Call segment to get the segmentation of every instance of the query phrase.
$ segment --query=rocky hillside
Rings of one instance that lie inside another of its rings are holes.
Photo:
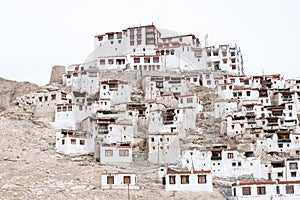
[[[39,86],[35,84],[28,82],[18,82],[5,79],[0,77],[0,112],[8,108],[11,103],[18,97],[36,90]]]
[[[0,143],[0,172],[0,199],[89,199],[97,200],[126,199],[138,200],[143,199],[172,199],[170,200],[189,199],[201,200],[212,199],[219,200],[224,199],[220,192],[216,188],[213,193],[203,192],[198,193],[188,192],[166,192],[161,184],[157,182],[157,166],[146,162],[140,162],[128,164],[110,165],[101,165],[93,160],[92,156],[76,156],[74,157],[61,155],[55,152],[55,132],[50,123],[25,119],[13,119],[4,117],[0,113],[0,134],[1,138]],[[117,171],[136,172],[138,185],[142,188],[139,190],[131,190],[128,198],[128,190],[102,190],[100,187],[101,174],[107,172],[115,172]],[[22,110],[14,110],[16,114]],[[14,109],[10,107],[7,111]]]
[[[220,200],[224,199],[217,186],[212,193],[204,192],[199,193],[185,192],[166,192],[161,184],[157,180],[157,166],[147,162],[136,162],[128,164],[108,165],[99,164],[94,160],[92,156],[67,156],[59,154],[55,152],[55,131],[51,122],[44,118],[34,118],[31,114],[35,106],[25,104],[22,106],[14,104],[4,111],[0,113],[0,151],[2,152],[0,156],[0,199],[65,199],[70,197],[73,199],[131,199],[135,200],[144,199],[171,199],[175,200],[180,199],[195,199],[199,200],[213,199]],[[100,187],[101,174],[108,172],[136,172],[137,176],[137,182],[141,189],[140,190],[130,191],[130,198],[127,190],[102,190]],[[30,83],[20,83],[0,79],[0,91],[1,103],[2,108],[6,108],[16,97],[37,89],[38,86]],[[139,89],[135,93],[135,97],[138,98],[140,94]],[[204,122],[199,122],[199,126],[203,127]],[[9,102],[3,105],[3,101]],[[213,133],[216,131],[209,131]]]

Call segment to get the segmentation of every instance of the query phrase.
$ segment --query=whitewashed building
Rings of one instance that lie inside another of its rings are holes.
[[[90,69],[82,70],[79,74],[80,76],[78,80],[79,83],[78,88],[80,92],[85,92],[89,95],[95,95],[99,90],[99,70],[96,68],[88,68]],[[77,86],[74,87],[77,88]]]
[[[179,133],[179,123],[177,111],[178,110],[173,107],[167,108],[163,105],[161,104],[152,103],[150,106],[149,115],[148,129],[149,133],[165,132],[169,132],[171,133],[175,132]]]
[[[70,129],[75,130],[76,124],[77,123],[79,123],[93,112],[93,110],[88,108],[89,107],[85,104],[79,103],[69,103],[65,104],[56,104],[56,110],[55,114],[54,127],[57,129]]]
[[[178,108],[175,112],[177,113],[179,124],[179,130],[181,133],[188,132],[189,129],[193,129],[195,130],[197,128],[196,125],[197,114],[201,112],[202,112],[203,108],[199,99],[195,94],[186,94],[188,95],[180,96],[178,97],[179,105],[178,103]]]
[[[85,69],[96,67],[102,70],[110,70],[114,69],[123,70],[129,69],[142,72],[145,71],[164,71],[168,70],[181,71],[200,69],[205,69],[207,65],[206,60],[206,53],[201,47],[200,40],[191,34],[184,35],[171,31],[161,29],[157,29],[154,25],[145,25],[147,26],[130,27],[117,32],[108,32],[104,34],[95,35],[95,49],[88,57],[81,66]]]
[[[180,156],[180,150],[179,137],[177,132],[171,132],[167,133],[149,133],[148,140],[148,158],[149,162],[159,164],[169,164],[175,162]]]
[[[224,84],[224,78],[222,73],[220,72],[211,71],[209,70],[210,71],[205,71],[201,72],[200,85],[210,88],[214,89],[217,85],[221,84]]]
[[[80,83],[79,79],[80,75],[80,71],[79,64],[75,64],[68,67],[67,70],[66,74],[64,74],[63,79],[63,85],[70,87],[74,87],[75,90],[79,91],[80,89]]]
[[[246,75],[242,74],[238,75],[239,74],[225,74],[224,77],[224,83],[230,83],[234,85],[239,86],[249,87],[249,79]]]
[[[129,143],[133,144],[134,142],[134,138],[137,134],[138,112],[139,111],[126,111],[118,110],[120,111],[112,110],[98,110],[94,119],[96,124],[95,129],[97,132],[99,137],[103,138],[103,141],[107,143]]]
[[[224,84],[220,84],[215,87],[215,91],[218,97],[218,99],[226,100],[229,99],[233,99],[233,84],[231,83],[222,83]]]
[[[72,154],[81,155],[91,154],[94,153],[94,139],[91,134],[83,133],[79,133],[72,130],[62,130],[56,133],[56,150],[58,153],[70,155]]]
[[[129,144],[124,144],[126,143],[120,144],[121,143],[115,144],[110,144],[102,143],[101,147],[100,148],[100,162],[101,164],[112,163],[123,163],[121,162],[129,163],[133,161],[132,156],[132,146]]]
[[[236,99],[227,99],[221,100],[223,99],[217,99],[219,100],[215,100],[214,107],[214,114],[215,118],[219,118],[224,119],[229,115],[232,115],[233,113],[238,111],[238,102],[240,102]]]
[[[132,85],[126,82],[121,81],[117,80],[107,80],[105,81],[101,81],[100,84],[99,104],[102,106],[100,107],[104,106],[104,109],[107,108],[109,109],[109,105],[111,106],[117,104],[131,102],[131,99]]]
[[[185,77],[177,76],[146,76],[143,80],[143,84],[142,84],[145,95],[144,95],[146,100],[156,100],[156,98],[160,96],[166,92],[171,92],[173,93],[175,97],[182,96],[188,94],[188,90],[187,81],[183,78]]]
[[[54,118],[55,116],[55,112],[56,104],[61,103],[67,103],[72,102],[72,95],[56,87],[50,86],[44,86],[39,89],[36,93],[35,102],[36,107],[35,105],[34,115],[38,117],[47,117]]]
[[[166,179],[165,190],[168,191],[181,191],[202,192],[212,192],[213,190],[212,179],[212,175],[210,171],[189,171],[185,169],[179,169],[169,168],[167,169],[165,181]]]
[[[292,200],[299,199],[300,197],[300,190],[299,183],[300,185],[300,180],[297,180],[293,181],[268,181],[246,182],[241,182],[237,181],[237,182],[232,184],[232,196],[226,198],[229,200],[249,200],[247,199],[256,200],[270,200],[268,199]]]
[[[194,149],[195,150],[186,150],[182,155],[182,156],[179,161],[178,166],[183,167],[181,168],[186,168],[191,171],[192,170],[198,171],[205,170],[210,170],[212,169],[211,162],[211,153],[208,151],[202,151]]]
[[[137,181],[136,174],[132,173],[120,172],[115,172],[113,173],[109,173],[101,174],[101,184],[100,188],[103,189],[125,189],[130,190],[134,189],[135,190],[140,189],[140,186],[137,185]]]
[[[263,140],[259,139],[256,142],[256,147],[255,152],[259,153],[263,151],[272,152],[283,152],[290,153],[295,156],[299,154],[300,142],[300,134],[290,133],[290,131],[286,130],[282,129],[284,130],[279,130],[274,133],[271,137],[264,139]]]
[[[300,159],[299,157],[297,158],[287,158],[286,161],[286,180],[299,180],[300,178]]]
[[[236,150],[232,150],[221,148],[213,148],[208,151],[202,151],[196,150],[190,151],[186,151],[181,158],[181,166],[186,168],[190,170],[194,170],[198,171],[203,170],[210,170],[213,176],[220,177],[236,177],[244,175],[250,175],[256,178],[263,178],[261,167],[261,162],[259,157],[255,157],[253,151],[249,151],[242,153]]]
[[[215,70],[224,70],[232,73],[239,74],[244,74],[243,61],[243,60],[240,48],[236,45],[232,46],[228,45],[219,45],[219,47],[212,46],[204,48],[206,49],[207,57],[208,69]]]
[[[137,127],[136,125],[134,126],[130,124],[112,124],[108,125],[108,133],[104,136],[103,141],[103,142],[108,143],[121,143],[126,142],[124,143],[129,143],[133,144],[134,142],[134,134],[135,136],[137,131]]]

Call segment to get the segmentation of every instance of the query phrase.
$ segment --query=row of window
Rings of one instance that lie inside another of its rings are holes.
[[[181,175],[180,178],[180,183],[183,184],[188,184],[190,183],[189,176],[190,175]],[[206,175],[198,175],[198,184],[202,184],[207,183]],[[176,184],[176,176],[174,175],[170,175],[169,178],[169,184]]]
[[[212,81],[211,80],[207,80],[206,83],[208,85],[212,85]],[[217,81],[216,79],[214,83],[216,84],[214,85],[216,85],[220,84],[219,83],[218,79]]]
[[[128,157],[129,155],[129,150],[119,150],[119,156],[124,157]],[[105,150],[105,157],[113,157],[113,150]]]
[[[65,112],[68,111],[72,111],[72,106],[64,106],[62,107],[57,107],[57,112],[63,112],[61,111]]]
[[[167,42],[172,42],[172,38],[167,38],[169,39],[163,38],[165,39],[162,39],[164,43]],[[182,37],[181,37],[177,40],[180,42],[182,42]]]
[[[125,63],[125,59],[109,59],[107,60],[109,65],[113,65],[114,63],[115,61],[117,65],[124,65]],[[106,60],[104,59],[100,59],[99,62],[100,65],[105,65],[106,64]],[[98,75],[96,74],[92,74],[96,77]]]
[[[219,52],[217,51],[213,51],[212,53],[209,51],[207,51],[207,56],[213,56],[211,55],[215,56],[219,56]],[[230,52],[230,56],[234,57],[235,55],[236,57],[236,53],[234,52]],[[227,56],[227,52],[222,52],[222,56],[225,56],[223,57]]]
[[[164,140],[164,138],[159,138],[159,141],[161,142],[165,141]],[[155,140],[155,138],[153,136],[151,139],[151,142],[154,142]],[[166,137],[168,138],[165,138],[165,139],[168,143],[170,140],[170,138]]]
[[[77,140],[75,139],[71,139],[71,145],[76,145],[77,144]],[[81,145],[85,145],[85,140],[79,140],[79,144]],[[62,145],[65,145],[65,139],[62,139]]]
[[[175,53],[174,49],[170,49],[172,50],[164,50],[156,51],[156,55],[174,55]]]
[[[237,96],[241,97],[242,96],[242,92],[240,91],[238,92],[233,92],[233,97],[239,97]],[[246,96],[251,96],[251,91],[246,91]]]
[[[189,103],[193,103],[193,97],[189,97],[189,99],[188,97],[186,102]],[[183,104],[183,99],[181,99],[181,104]]]
[[[151,59],[153,63],[159,63],[159,57],[144,57],[144,63],[151,63]],[[138,57],[139,58],[134,58],[134,63],[140,63],[141,61],[142,60]]]
[[[56,94],[51,94],[51,100],[56,100]],[[48,96],[45,96],[44,99],[44,101],[48,101]],[[39,97],[39,101],[42,102],[43,101],[43,97]]]
[[[278,172],[277,174],[278,178],[283,178],[283,172]],[[297,177],[297,172],[290,172],[291,177]]]
[[[123,184],[130,184],[131,182],[131,177],[129,176],[124,176],[123,179]],[[116,177],[112,176],[107,176],[107,184],[113,185],[114,183],[114,178]]]
[[[257,195],[264,195],[268,194],[266,192],[266,186],[258,186],[256,187],[257,193]],[[285,187],[286,193],[284,194],[294,194],[294,185],[286,185]],[[251,195],[253,191],[252,192],[251,187],[242,187],[242,194],[245,195]],[[276,186],[276,192],[277,194],[281,194],[280,190],[280,186]],[[236,188],[234,188],[233,192],[234,194],[232,195],[236,196]]]
[[[156,43],[155,35],[154,33],[152,34],[147,34],[146,37],[146,45],[151,45]],[[140,35],[140,37],[138,36],[136,41],[136,45],[142,45],[142,39]],[[134,36],[132,37],[130,37],[130,46],[134,46],[135,44]],[[144,47],[143,49],[145,49]]]
[[[278,126],[278,121],[276,120],[277,121],[273,121],[269,120],[267,125],[270,126]],[[248,118],[248,123],[256,123],[255,118]],[[282,125],[286,122],[283,120],[279,120],[281,126]],[[240,128],[244,128],[244,124],[240,123],[242,124],[238,124],[240,125]],[[262,123],[262,125],[266,125],[266,121],[261,121]],[[231,125],[232,130],[234,130],[235,129],[235,125]],[[265,114],[263,112],[261,116],[263,118],[265,118]],[[297,124],[297,121],[296,120],[291,123],[293,123]],[[290,112],[289,117],[292,117],[292,113],[291,114]],[[271,117],[271,114],[269,114],[269,117]],[[288,123],[287,121],[286,123]],[[285,114],[284,115],[285,117]],[[251,126],[252,128],[252,125]]]
[[[118,87],[118,85],[102,85],[102,87],[105,91],[108,87],[109,90],[113,89],[117,89]],[[121,86],[122,90],[124,87],[122,84]]]
[[[160,70],[160,65],[138,65],[140,66],[134,65],[134,70],[139,70],[137,69],[142,70],[147,70],[151,71]]]

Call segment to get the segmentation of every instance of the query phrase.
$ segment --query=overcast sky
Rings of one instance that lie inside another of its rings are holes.
[[[204,37],[207,32],[209,45],[230,44],[236,44],[241,47],[244,60],[244,67],[247,75],[261,74],[263,70],[265,74],[283,73],[287,78],[294,77],[300,77],[300,64],[298,63],[300,42],[300,1],[296,0],[192,0],[181,1],[177,0],[154,0],[150,1],[132,0],[116,0],[112,1],[90,0],[9,0],[0,2],[0,77],[21,81],[28,81],[43,85],[49,82],[52,65],[62,65],[67,66],[78,63],[82,63],[94,48],[94,35],[114,31],[120,31],[131,26],[148,25],[152,23],[157,27],[172,30],[184,34],[193,34],[200,38],[202,45],[204,45]]]

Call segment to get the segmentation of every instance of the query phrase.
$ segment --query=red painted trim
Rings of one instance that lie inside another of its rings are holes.
[[[209,170],[205,171],[167,171],[167,174],[211,174],[211,171]]]

